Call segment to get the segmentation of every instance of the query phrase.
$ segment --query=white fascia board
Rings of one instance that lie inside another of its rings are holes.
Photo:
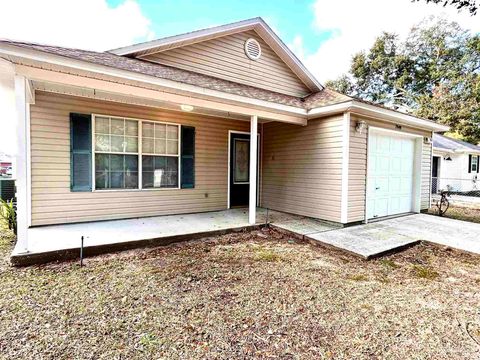
[[[204,88],[194,85],[187,84],[138,73],[131,71],[114,68],[104,65],[93,64],[85,61],[73,59],[57,55],[35,50],[21,48],[10,45],[0,44],[0,55],[13,56],[60,66],[68,67],[79,70],[111,76],[133,81],[137,81],[158,86],[175,91],[181,91],[189,93],[193,95],[200,95],[222,100],[233,101],[247,105],[258,106],[276,112],[283,112],[292,115],[306,116],[307,112],[305,109],[242,96]]]
[[[113,54],[124,56],[125,55],[134,55],[138,53],[146,53],[159,47],[167,47],[178,43],[181,47],[185,42],[189,43],[193,43],[198,40],[201,40],[206,37],[214,35],[222,36],[230,32],[237,32],[250,29],[260,22],[259,17],[238,22],[199,30],[183,34],[171,36],[164,38],[123,47],[114,49],[107,51]]]
[[[453,150],[441,148],[433,147],[433,152],[436,153],[447,153],[452,154],[456,152]]]
[[[289,48],[285,44],[271,28],[265,22],[261,21],[255,26],[260,28],[265,31],[275,44],[279,46],[281,50],[281,54],[277,54],[282,58],[284,56],[288,58],[293,64],[296,69],[292,69],[299,77],[298,72],[299,72],[307,78],[314,86],[316,91],[320,91],[324,89],[324,87],[303,64]],[[269,40],[262,37],[264,41],[269,42]]]
[[[397,122],[401,124],[436,132],[444,132],[451,129],[447,126],[435,123],[427,120],[421,119],[411,115],[400,113],[396,111],[373,105],[367,104],[353,100],[346,102],[312,109],[307,112],[308,119],[339,113],[346,111],[350,111],[355,114],[370,116],[376,117],[380,119],[392,122]]]

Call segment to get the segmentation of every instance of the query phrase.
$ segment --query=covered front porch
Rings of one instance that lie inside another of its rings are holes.
[[[143,247],[164,245],[176,242],[241,231],[256,229],[270,224],[304,234],[321,232],[337,228],[333,225],[300,216],[260,208],[256,208],[256,219],[255,224],[250,224],[250,219],[248,208],[238,208],[226,210],[210,212],[137,218],[132,219],[100,221],[84,223],[42,226],[28,229],[28,252],[24,251],[22,243],[18,243],[12,254],[12,264],[20,266],[57,260],[75,259],[79,257],[83,236],[84,255],[88,256],[117,251]]]

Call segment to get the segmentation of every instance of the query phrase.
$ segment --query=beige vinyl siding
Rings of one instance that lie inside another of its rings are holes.
[[[175,112],[154,108],[137,106],[41,92],[37,92],[35,105],[31,105],[31,148],[32,170],[32,225],[41,225],[124,218],[209,211],[226,209],[227,202],[228,130],[249,131],[249,123],[181,112]],[[86,192],[70,192],[70,129],[69,116],[70,112],[85,113],[94,113],[150,120],[165,121],[196,127],[195,189],[129,190]]]
[[[299,126],[277,123],[268,123],[263,126],[262,188],[261,205],[271,209],[337,222],[341,222],[341,183],[342,161],[342,129],[343,115],[320,119],[310,120],[307,126]]]
[[[258,35],[254,30],[226,36],[219,38],[156,53],[147,55],[142,59],[211,76],[218,78],[294,96],[304,96],[312,92],[308,88],[295,74]],[[248,58],[244,51],[244,43],[249,38],[254,38],[259,42],[262,49],[261,59],[255,61]]]
[[[367,167],[367,140],[368,130],[365,130],[362,134],[358,134],[355,130],[357,120],[365,120],[368,125],[381,128],[398,131],[393,123],[353,115],[351,116],[350,137],[349,172],[348,213],[348,222],[364,221],[365,217],[365,206]],[[425,209],[429,207],[430,191],[431,152],[431,144],[425,144],[422,142],[421,201],[421,210]],[[431,132],[423,130],[403,126],[400,131],[420,135],[426,137],[432,137]]]

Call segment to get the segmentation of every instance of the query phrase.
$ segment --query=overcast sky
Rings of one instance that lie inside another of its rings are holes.
[[[459,14],[455,8],[444,8],[436,4],[413,3],[409,0],[233,0],[136,0],[14,0],[0,2],[0,38],[5,38],[102,51],[134,43],[254,17],[261,15],[321,82],[335,78],[348,70],[351,56],[358,51],[369,47],[382,31],[392,31],[404,36],[412,26],[428,16],[441,14],[474,32],[480,32],[480,15],[472,17],[466,11]],[[0,151],[11,151],[11,141],[2,137],[0,141]],[[7,134],[6,125],[2,121],[0,133]]]

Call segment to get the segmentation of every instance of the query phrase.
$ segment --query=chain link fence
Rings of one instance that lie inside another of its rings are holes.
[[[432,177],[432,194],[438,194],[442,191],[449,191],[451,195],[465,196],[469,196],[480,197],[480,177],[475,176],[470,179],[450,178],[442,178]]]
[[[449,201],[455,205],[480,208],[480,176],[475,176],[469,179],[453,178],[442,178],[432,177],[432,203],[435,204],[440,198],[440,193],[443,191],[449,191],[450,196]]]

